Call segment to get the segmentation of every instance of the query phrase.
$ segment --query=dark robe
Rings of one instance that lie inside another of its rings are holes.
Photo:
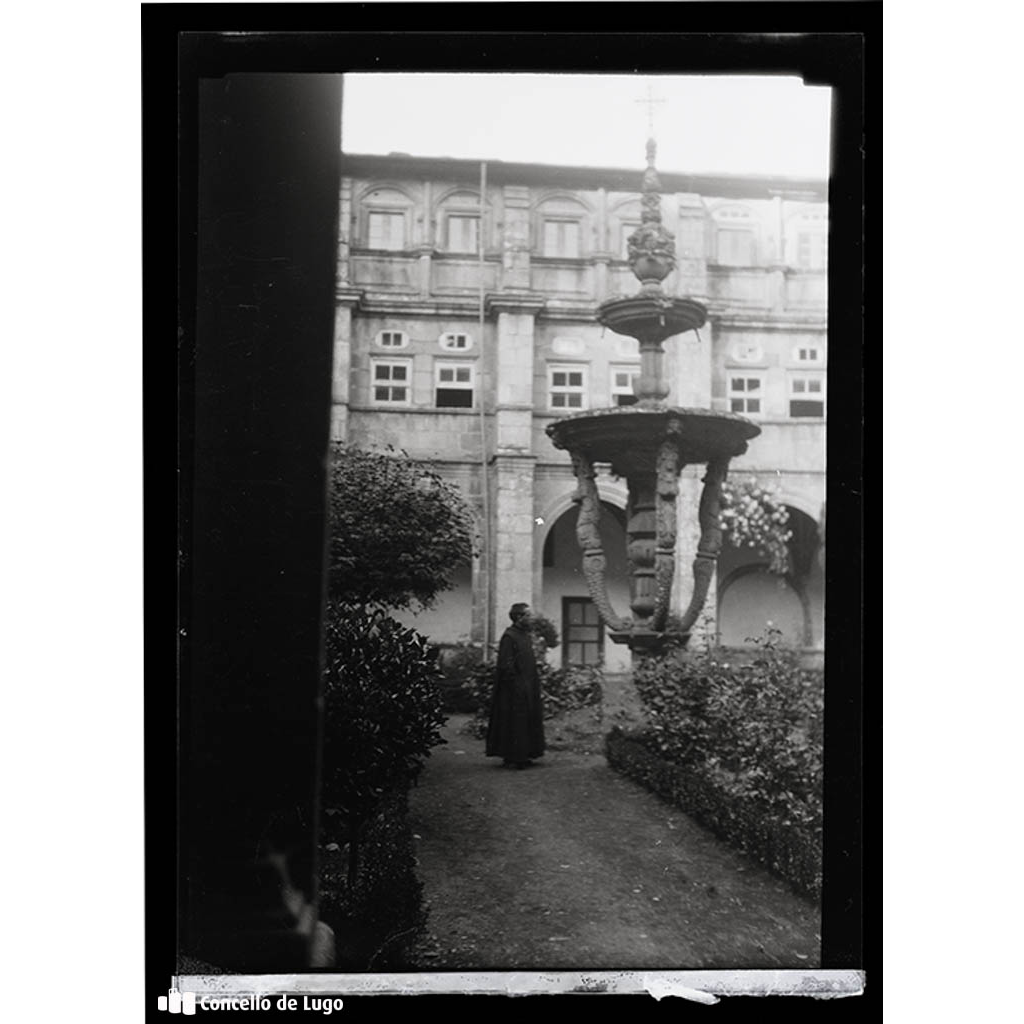
[[[486,743],[486,756],[501,756],[507,761],[522,762],[542,756],[545,748],[540,687],[531,634],[513,625],[506,629],[499,646],[496,682]]]

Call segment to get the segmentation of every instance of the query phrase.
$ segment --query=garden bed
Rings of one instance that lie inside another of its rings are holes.
[[[615,726],[605,739],[605,752],[611,767],[644,786],[693,817],[702,824],[784,878],[799,891],[820,900],[822,880],[822,851],[820,831],[792,822],[755,799],[742,797],[726,790],[720,782],[705,774],[669,761],[650,749],[639,732],[627,733]]]

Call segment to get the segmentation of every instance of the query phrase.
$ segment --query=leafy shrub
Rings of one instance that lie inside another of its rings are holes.
[[[323,806],[337,813],[324,815],[328,835],[351,844],[350,873],[353,883],[357,873],[360,832],[390,791],[404,791],[421,770],[432,747],[444,742],[439,731],[445,720],[440,693],[437,652],[422,635],[388,617],[383,611],[333,602],[328,609],[325,633],[324,741]]]
[[[821,830],[823,685],[820,672],[800,668],[796,652],[780,644],[781,633],[773,628],[756,641],[757,653],[749,664],[730,663],[720,651],[709,646],[695,651],[671,649],[662,657],[640,659],[634,669],[634,680],[649,722],[644,741],[660,755],[714,779],[719,787],[737,797],[749,797],[782,814],[785,821]]]
[[[442,676],[440,682],[443,706],[447,711],[464,713],[476,711],[476,702],[472,695],[472,688],[468,685],[474,672],[482,662],[483,651],[480,644],[457,643],[459,644],[438,645],[438,661]]]
[[[545,650],[557,647],[560,642],[558,629],[551,620],[539,613],[533,612],[531,616],[531,631],[535,639],[541,646],[538,658],[543,657]]]
[[[572,666],[553,668],[545,661],[538,659],[538,674],[542,698],[543,716],[545,721],[565,712],[586,707],[600,706],[603,699],[603,673],[598,666]],[[468,733],[480,739],[486,735],[497,676],[496,663],[479,665],[464,685],[466,700],[474,707],[474,717],[467,726]]]
[[[338,443],[331,454],[329,514],[330,533],[328,579],[331,597],[340,601],[397,608],[432,605],[438,594],[452,587],[452,573],[458,565],[467,563],[473,552],[474,526],[471,512],[457,487],[445,480],[428,465],[393,449],[366,450]]]
[[[363,971],[402,965],[403,957],[425,920],[422,898],[422,884],[416,877],[414,843],[408,817],[407,793],[395,790],[385,795],[377,812],[366,823],[363,830],[363,866],[353,884],[347,880],[348,850],[335,842],[324,844],[320,858],[320,917],[335,931],[336,947],[335,969]]]

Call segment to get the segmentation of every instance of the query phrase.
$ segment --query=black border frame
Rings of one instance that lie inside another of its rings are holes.
[[[844,246],[830,258],[829,323],[831,376],[845,383],[830,390],[827,494],[832,538],[843,538],[844,559],[831,558],[827,571],[826,664],[830,682],[826,722],[826,857],[823,908],[823,967],[868,967],[863,880],[866,842],[877,856],[877,839],[864,817],[867,778],[876,766],[865,758],[864,721],[877,721],[880,704],[877,686],[863,686],[863,656],[875,632],[866,626],[864,563],[854,552],[866,545],[864,448],[876,444],[875,427],[866,414],[865,391],[880,388],[880,367],[867,357],[866,337],[876,337],[881,312],[872,279],[878,268],[864,260],[881,184],[878,161],[864,159],[863,144],[879,127],[880,4],[639,4],[586,5],[587,32],[564,33],[520,26],[579,22],[581,7],[571,4],[143,5],[144,411],[146,574],[146,900],[147,1002],[165,990],[175,964],[175,899],[163,865],[174,848],[173,772],[178,742],[176,699],[168,667],[176,659],[168,629],[177,617],[178,562],[173,511],[178,506],[176,456],[167,423],[189,423],[189,397],[168,385],[178,377],[177,349],[167,338],[169,324],[178,323],[179,342],[194,330],[194,258],[189,249],[196,230],[195,104],[199,77],[248,70],[300,73],[384,70],[496,70],[600,72],[716,71],[793,72],[834,89],[831,200],[833,231]],[[176,176],[177,210],[167,201],[169,176]],[[257,26],[226,34],[225,26]],[[295,32],[295,23],[319,28]]]

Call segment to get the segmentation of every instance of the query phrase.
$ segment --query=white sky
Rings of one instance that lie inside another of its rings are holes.
[[[648,126],[648,84],[661,102],[653,105],[658,169],[679,172],[757,173],[828,178],[831,89],[804,86],[799,78],[772,76],[678,76],[648,75],[371,73],[345,75],[342,144],[347,153],[388,153],[607,167],[643,166]]]

